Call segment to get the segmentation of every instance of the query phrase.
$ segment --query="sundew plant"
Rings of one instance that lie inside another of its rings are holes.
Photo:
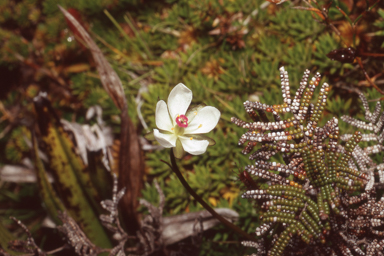
[[[309,78],[309,70],[305,71],[299,87],[293,99],[291,97],[289,80],[287,71],[282,67],[280,71],[281,85],[284,103],[277,105],[268,105],[257,102],[244,102],[244,108],[253,121],[247,122],[232,117],[232,122],[248,131],[240,137],[239,144],[248,143],[242,153],[248,154],[258,147],[248,158],[256,163],[247,166],[241,175],[247,190],[241,197],[257,200],[262,210],[260,217],[262,225],[256,229],[256,235],[260,238],[258,242],[243,242],[244,245],[258,248],[258,255],[304,255],[308,254],[321,255],[353,255],[352,252],[362,255],[379,255],[384,247],[383,232],[380,228],[384,215],[383,200],[380,192],[378,197],[376,187],[382,187],[382,178],[383,164],[375,164],[369,156],[383,151],[384,128],[384,113],[380,113],[381,105],[378,101],[373,115],[369,110],[367,100],[360,94],[369,124],[344,115],[342,119],[354,126],[374,131],[374,134],[362,134],[358,131],[340,137],[338,119],[334,117],[322,126],[317,125],[326,104],[330,86],[326,82],[320,86],[320,74]],[[357,145],[361,140],[374,141],[376,145],[362,149]],[[270,161],[271,157],[281,153],[283,162]],[[291,117],[284,119],[280,116],[291,112]],[[273,120],[269,121],[267,113],[272,113]],[[341,138],[347,142],[343,145],[339,144]],[[318,95],[316,101],[312,102],[313,95]],[[375,175],[379,175],[379,181],[375,183]],[[266,243],[267,237],[272,241]],[[315,88],[321,87],[317,93]]]
[[[0,72],[2,79],[0,100],[0,256],[18,255],[142,256],[209,255],[218,256],[239,255],[384,255],[384,170],[383,51],[384,1],[314,0],[293,1],[283,0],[156,1],[74,0],[20,0],[0,2]]]

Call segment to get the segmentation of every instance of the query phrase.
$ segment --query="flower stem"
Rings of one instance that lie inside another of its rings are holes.
[[[230,222],[219,214],[212,208],[192,189],[184,178],[176,164],[175,157],[172,150],[170,150],[171,166],[170,166],[184,187],[186,188],[190,195],[192,195],[196,201],[197,201],[209,212],[218,220],[223,224],[248,240],[257,242],[256,238],[253,236],[247,233],[241,229],[237,226]]]

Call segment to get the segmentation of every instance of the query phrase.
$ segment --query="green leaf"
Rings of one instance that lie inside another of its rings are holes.
[[[49,101],[43,96],[40,95],[35,98],[35,107],[37,114],[37,120],[41,136],[41,143],[38,143],[49,158],[49,168],[55,178],[55,186],[58,190],[61,198],[69,214],[78,224],[90,240],[98,246],[104,248],[111,248],[111,242],[99,220],[99,216],[101,208],[97,200],[100,200],[97,190],[93,187],[90,176],[89,170],[84,164],[80,156],[76,154],[76,149],[73,144],[68,135],[63,129],[58,118],[52,108]]]
[[[38,155],[38,147],[36,138],[34,134],[32,134],[33,148],[35,167],[36,167],[37,181],[39,188],[40,195],[47,211],[50,216],[55,222],[57,224],[62,223],[58,217],[58,211],[65,211],[65,207],[57,195],[52,186],[48,180],[44,166],[41,160]]]
[[[112,198],[112,189],[113,179],[111,173],[105,166],[103,162],[104,153],[100,150],[97,152],[88,152],[87,156],[88,160],[88,167],[91,179],[93,185],[100,195],[102,199]]]

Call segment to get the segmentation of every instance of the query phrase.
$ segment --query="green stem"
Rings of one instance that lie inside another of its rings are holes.
[[[130,41],[129,37],[128,36],[124,31],[123,29],[110,13],[105,8],[104,12],[105,14],[111,21],[115,26],[128,42]]]
[[[170,155],[171,161],[172,166],[170,166],[175,173],[182,184],[187,190],[194,198],[197,201],[209,212],[217,219],[223,224],[248,240],[257,242],[256,238],[253,236],[247,233],[241,229],[237,226],[227,220],[219,214],[212,208],[192,189],[184,178],[177,166],[173,152],[172,148],[170,151]]]

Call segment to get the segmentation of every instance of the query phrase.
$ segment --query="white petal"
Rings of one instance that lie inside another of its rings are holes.
[[[160,144],[162,146],[166,148],[176,147],[176,142],[177,136],[174,134],[169,134],[161,133],[159,130],[155,129],[154,130],[154,135],[156,139]]]
[[[155,120],[156,118],[156,125],[159,129],[168,131],[172,131],[171,128],[173,128],[173,123],[169,116],[168,109],[166,104],[163,100],[159,100],[156,106]]]
[[[210,143],[206,140],[197,140],[193,139],[191,140],[190,138],[182,136],[179,136],[179,138],[185,151],[193,155],[198,155],[203,154],[206,150],[209,144]]]
[[[187,119],[188,117],[188,122],[191,123],[192,121],[196,116],[197,112],[198,112],[203,108],[207,106],[204,104],[200,104],[192,107],[191,105],[188,109],[186,113]]]
[[[207,106],[198,111],[196,116],[184,131],[184,134],[201,134],[210,132],[217,124],[220,118],[220,112],[217,108],[209,106]]]
[[[179,83],[180,84],[176,85],[170,93],[168,99],[168,108],[170,115],[171,119],[174,121],[178,114],[179,115],[185,115],[186,112],[192,100],[192,91],[183,84]]]

